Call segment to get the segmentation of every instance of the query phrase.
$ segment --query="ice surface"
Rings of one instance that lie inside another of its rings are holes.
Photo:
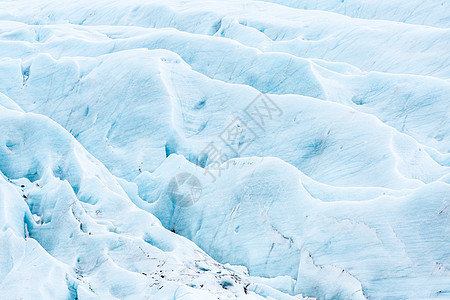
[[[341,14],[350,16],[356,18],[371,19],[390,20],[400,22],[415,24],[421,24],[446,28],[450,27],[449,3],[444,1],[402,1],[396,0],[392,1],[384,0],[352,0],[330,1],[322,0],[311,2],[303,0],[267,0],[265,1],[277,3],[291,7],[303,9],[332,11]]]
[[[5,299],[20,298],[29,299],[132,299],[150,297],[157,299],[214,299],[223,298],[258,299],[263,298],[245,288],[252,282],[245,274],[239,275],[216,262],[191,242],[163,228],[159,220],[149,213],[137,208],[130,200],[119,184],[101,163],[93,157],[63,128],[45,116],[13,111],[0,106],[0,130],[3,134],[0,138],[1,171],[0,182],[1,242],[0,295]],[[225,277],[229,285],[224,286]]]
[[[50,299],[303,299],[303,295],[325,299],[450,298],[450,51],[450,9],[446,1],[298,1],[282,0],[260,1],[105,1],[19,1],[0,1],[0,257],[0,299]],[[233,139],[229,133],[239,132],[239,139]]]
[[[159,198],[153,204],[140,204],[159,218],[165,227],[170,228],[192,240],[218,260],[248,266],[250,274],[259,274],[267,277],[288,275],[297,280],[296,290],[321,298],[331,298],[336,295],[345,298],[353,297],[363,299],[360,286],[362,281],[364,294],[378,298],[387,297],[404,298],[429,297],[433,291],[445,290],[448,285],[448,271],[439,272],[441,265],[448,265],[449,231],[445,207],[449,205],[449,185],[440,180],[397,196],[388,190],[380,190],[371,195],[362,195],[359,190],[348,190],[346,195],[335,193],[329,187],[321,185],[322,194],[320,199],[309,190],[318,189],[313,182],[304,183],[306,176],[293,167],[278,159],[272,158],[242,158],[232,160],[214,184],[202,169],[187,162],[183,157],[171,155],[153,175],[145,172],[137,177],[138,193],[145,199]],[[203,192],[197,203],[187,208],[173,207],[171,200],[164,192],[164,183],[181,170],[191,173],[202,179]],[[431,281],[430,274],[436,275]],[[159,187],[161,192],[154,192]]]

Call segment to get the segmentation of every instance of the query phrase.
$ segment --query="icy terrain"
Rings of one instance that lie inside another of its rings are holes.
[[[307,296],[322,299],[450,299],[450,5],[448,1],[353,0],[189,1],[43,1],[0,1],[0,299],[302,299]]]

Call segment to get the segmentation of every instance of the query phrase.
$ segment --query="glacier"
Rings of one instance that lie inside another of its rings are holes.
[[[446,1],[350,1],[230,0],[105,1],[2,0],[0,8],[0,299],[450,299],[450,7]]]

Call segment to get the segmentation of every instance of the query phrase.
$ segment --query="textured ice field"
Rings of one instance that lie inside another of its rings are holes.
[[[165,1],[42,1],[0,1],[0,299],[302,299],[307,296],[322,299],[450,299],[450,7],[447,1],[278,0],[266,1],[171,0]]]

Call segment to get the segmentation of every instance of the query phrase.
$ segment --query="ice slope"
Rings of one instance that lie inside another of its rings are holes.
[[[12,42],[15,47],[4,47],[2,55],[11,58],[31,58],[41,52],[48,53],[58,59],[63,55],[76,56],[94,56],[133,48],[164,49],[174,51],[195,70],[209,77],[232,83],[249,85],[264,93],[281,94],[299,94],[342,103],[364,112],[368,112],[375,115],[384,122],[400,131],[410,135],[422,143],[432,146],[445,153],[449,152],[450,146],[445,137],[449,130],[448,118],[450,85],[447,81],[436,78],[390,74],[375,72],[365,73],[348,65],[301,58],[279,53],[264,53],[229,40],[190,34],[173,30],[132,29],[136,32],[134,37],[122,37],[128,32],[126,27],[101,27],[64,25],[62,29],[55,26],[28,26],[15,23],[4,22],[5,28],[2,35],[10,39],[23,39],[30,43],[23,43],[23,52],[18,52],[16,42]],[[30,87],[30,83],[23,87],[28,76],[19,73],[29,74],[29,69],[34,60],[32,58],[23,64],[19,60],[5,59],[0,65],[4,71],[3,90],[13,97],[21,95],[19,91]],[[220,60],[216,59],[223,52],[237,54],[223,56]],[[24,26],[21,30],[11,31],[11,27]],[[36,72],[49,72],[48,68],[40,71],[33,67]],[[58,60],[59,69],[65,66]],[[271,74],[264,74],[267,69],[272,70]],[[115,36],[113,41],[106,36]],[[422,120],[427,120],[427,124],[422,124]],[[73,69],[64,72],[77,72]],[[38,31],[40,37],[34,37]],[[44,36],[51,36],[55,41]]]
[[[378,71],[436,76],[449,78],[449,53],[447,49],[450,29],[380,20],[368,20],[352,18],[338,14],[322,11],[295,9],[271,3],[256,1],[207,1],[199,0],[191,1],[171,0],[162,2],[152,1],[139,1],[125,2],[100,0],[93,2],[73,2],[60,5],[59,1],[47,1],[45,5],[38,1],[17,1],[4,3],[4,12],[0,15],[1,19],[21,22],[34,25],[66,23],[85,25],[120,25],[159,28],[172,27],[186,32],[230,38],[245,45],[253,47],[265,52],[283,52],[302,57],[318,58],[349,63],[366,71]],[[443,10],[448,15],[447,3]]]
[[[16,101],[25,111],[48,116],[70,132],[96,159],[83,155],[73,161],[70,147],[61,152],[57,137],[40,152],[24,152],[19,161],[0,156],[3,175],[16,174],[11,187],[24,194],[17,185],[25,184],[28,205],[5,210],[14,214],[29,209],[38,216],[37,224],[55,214],[69,225],[42,228],[26,224],[32,239],[37,240],[56,277],[63,282],[53,296],[42,287],[35,287],[46,297],[63,298],[68,292],[91,296],[89,286],[102,295],[163,298],[141,276],[142,255],[134,245],[149,247],[149,251],[174,260],[173,269],[161,269],[171,283],[161,290],[167,297],[183,297],[185,291],[202,300],[201,289],[217,297],[243,297],[244,286],[264,297],[287,300],[300,293],[322,299],[447,298],[450,292],[449,256],[450,108],[448,4],[423,0],[419,3],[374,2],[317,2],[296,10],[288,0],[280,4],[257,1],[82,1],[62,4],[58,1],[17,1],[0,3],[0,91]],[[184,268],[190,269],[197,258],[195,246],[161,228],[152,213],[169,229],[190,239],[219,262],[246,265],[251,277],[240,267],[226,267],[244,282],[231,289],[229,278],[215,275],[222,265],[192,267],[202,272],[195,282],[204,282],[204,288],[190,289],[191,276],[179,276]],[[70,247],[85,257],[81,270],[85,271],[92,255],[102,261],[116,244],[123,245],[106,260],[115,262],[115,268],[96,266],[77,279],[77,265],[53,239],[57,232],[63,244],[67,244],[67,232],[81,232],[86,238]],[[201,197],[190,207],[175,206],[173,178],[184,172],[194,173],[201,183]],[[212,141],[225,154],[221,172],[207,173],[215,161],[214,155],[201,153]],[[67,199],[74,199],[88,214],[81,230],[67,210]],[[270,118],[263,119],[244,113],[264,98],[271,105]],[[247,131],[240,141],[222,141],[227,128]],[[11,250],[23,253],[28,249],[19,230],[14,235],[18,242]],[[8,115],[1,137],[20,121]],[[16,103],[0,95],[0,105],[18,111]],[[108,211],[108,217],[96,216],[96,205]],[[187,251],[169,251],[173,240]],[[75,142],[77,151],[82,148],[65,131],[63,140]],[[5,139],[6,153],[17,145]],[[91,243],[95,232],[108,236]],[[54,170],[35,177],[38,168]],[[162,267],[149,264],[145,268],[158,272]],[[117,274],[118,278],[105,280],[103,274]],[[31,124],[15,131],[20,136]],[[37,169],[30,157],[42,163]],[[148,240],[148,231],[159,235]]]
[[[194,299],[263,299],[250,290],[264,289],[268,295],[278,294],[290,300],[289,296],[262,282],[254,282],[243,273],[239,275],[217,263],[191,242],[166,230],[154,216],[136,207],[130,200],[114,178],[101,163],[84,150],[72,136],[57,124],[44,116],[12,110],[0,106],[0,170],[1,246],[0,257],[0,294],[2,299]]]
[[[29,62],[27,80],[23,84],[19,61],[9,61],[10,74],[16,74],[15,87],[7,92],[25,109],[47,115],[62,125],[78,139],[92,154],[100,159],[115,175],[131,180],[143,170],[153,171],[170,153],[180,153],[196,163],[202,150],[212,141],[219,143],[229,158],[238,156],[217,137],[235,117],[240,117],[255,133],[255,140],[245,150],[245,156],[276,156],[294,165],[316,180],[331,184],[350,186],[373,186],[410,188],[435,180],[448,172],[448,168],[439,164],[428,155],[425,147],[409,137],[387,126],[372,116],[340,104],[296,95],[270,96],[277,104],[280,110],[267,127],[262,129],[242,111],[259,95],[258,91],[248,86],[231,84],[211,79],[193,70],[177,55],[169,51],[136,49],[92,58],[78,57],[55,60],[47,54],[41,54]],[[445,116],[449,111],[444,110],[437,123],[445,123]],[[106,79],[113,71],[116,77],[112,80]],[[385,171],[385,177],[378,176]]]
[[[406,23],[416,24],[420,24],[438,27],[448,28],[450,25],[449,3],[445,1],[428,1],[374,0],[365,1],[359,0],[346,0],[332,1],[322,0],[318,1],[292,0],[264,0],[268,2],[272,2],[300,9],[317,10],[321,10],[335,12],[343,15],[347,15],[355,18],[389,20]]]
[[[373,190],[371,195],[364,191],[365,195],[358,189],[347,189],[344,195],[331,187],[312,182],[297,169],[276,158],[243,158],[231,160],[213,184],[203,169],[189,163],[181,156],[172,155],[152,174],[145,172],[136,178],[135,203],[153,213],[160,219],[165,227],[189,238],[217,259],[249,266],[250,273],[266,276],[288,275],[297,280],[295,290],[324,299],[336,297],[340,299],[364,299],[363,293],[370,298],[412,299],[449,296],[449,230],[450,178],[399,194],[383,189]],[[202,181],[202,196],[190,207],[175,207],[166,191],[170,178],[183,171],[193,174]],[[140,197],[150,203],[141,202]],[[128,188],[130,195],[134,189]]]

